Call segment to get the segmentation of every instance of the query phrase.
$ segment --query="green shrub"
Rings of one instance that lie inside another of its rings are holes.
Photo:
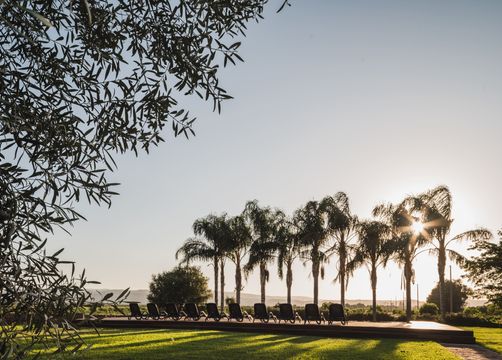
[[[439,310],[438,306],[434,303],[426,303],[422,305],[419,310],[420,315],[428,314],[429,315],[437,315],[439,311]]]

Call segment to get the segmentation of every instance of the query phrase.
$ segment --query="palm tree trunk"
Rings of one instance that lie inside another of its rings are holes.
[[[346,267],[346,255],[345,248],[341,246],[340,250],[340,267],[339,271],[340,275],[341,297],[341,302],[342,306],[345,306],[345,289],[346,283],[345,285]]]
[[[220,292],[221,296],[220,299],[220,303],[221,311],[225,310],[224,309],[225,299],[225,293],[224,291],[225,283],[224,264],[225,266],[224,260],[221,260],[220,265]]]
[[[446,255],[446,250],[444,245],[444,241],[439,240],[439,245],[438,264],[439,286],[440,308],[441,319],[444,320],[446,312],[446,294],[445,277]]]
[[[265,303],[266,295],[265,291],[266,283],[266,265],[264,262],[260,262],[260,282],[261,298],[261,302],[264,303]]]
[[[288,261],[287,266],[286,278],[287,292],[287,303],[291,303],[291,290],[293,279],[292,267],[292,263]]]
[[[374,322],[378,321],[377,320],[377,302],[376,297],[377,277],[377,273],[375,264],[372,264],[371,275],[372,298],[372,317]]]
[[[219,275],[219,262],[217,258],[215,258],[214,261],[213,265],[214,269],[214,300],[217,305],[218,303],[218,299]]]
[[[312,260],[312,272],[314,283],[314,287],[313,292],[314,290],[313,296],[313,300],[314,304],[318,304],[318,285],[319,271],[320,265],[319,260],[316,258]]]
[[[236,301],[239,305],[240,303],[240,298],[242,287],[242,280],[241,267],[240,260],[241,260],[239,256],[237,256],[236,261],[236,271],[235,275],[236,291]]]
[[[411,303],[411,288],[412,270],[412,266],[411,259],[406,261],[405,268],[405,273],[406,301],[406,321],[410,323],[412,317],[411,308],[412,304]]]

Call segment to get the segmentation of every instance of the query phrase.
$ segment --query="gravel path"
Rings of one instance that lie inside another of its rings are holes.
[[[451,344],[447,344],[443,343],[442,345],[447,348],[452,352],[463,359],[468,360],[502,360],[502,356],[495,352],[478,345]]]

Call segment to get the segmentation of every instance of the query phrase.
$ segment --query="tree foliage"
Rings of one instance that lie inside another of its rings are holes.
[[[147,298],[150,302],[158,304],[172,303],[181,304],[192,302],[200,305],[206,302],[211,295],[208,285],[208,280],[203,274],[198,267],[190,266],[179,266],[170,271],[151,276],[152,280],[149,286],[150,292]]]
[[[426,249],[429,253],[437,256],[438,261],[439,293],[440,298],[439,303],[440,312],[443,319],[448,308],[448,297],[445,279],[445,272],[447,256],[457,263],[463,263],[463,256],[451,248],[451,243],[463,241],[487,240],[492,237],[491,232],[483,228],[469,230],[454,236],[450,236],[451,227],[454,221],[452,214],[452,195],[448,187],[443,184],[416,196],[410,197],[409,201],[413,204],[411,210],[421,212],[424,229],[423,234],[428,238],[429,242]]]
[[[111,205],[115,184],[108,181],[107,174],[115,169],[114,155],[131,151],[146,151],[163,141],[162,130],[169,125],[175,135],[194,135],[192,125],[195,119],[180,103],[184,96],[195,96],[212,103],[213,109],[220,112],[222,101],[231,98],[219,82],[220,67],[240,62],[238,35],[245,34],[247,22],[261,19],[266,0],[224,0],[214,1],[192,0],[168,1],[133,0],[26,1],[0,0],[0,289],[2,300],[0,356],[22,357],[24,352],[15,345],[15,333],[5,331],[6,319],[15,327],[19,314],[23,313],[29,321],[25,330],[39,339],[43,338],[42,329],[52,324],[62,326],[75,307],[87,299],[85,274],[77,279],[61,275],[62,260],[55,254],[45,254],[45,237],[59,227],[64,229],[83,216],[74,210],[75,203],[86,198],[90,203]],[[66,347],[65,341],[58,341],[61,350]],[[38,307],[29,305],[34,300]]]
[[[486,297],[492,303],[502,309],[502,229],[498,233],[500,239],[498,243],[491,242],[486,240],[476,240],[469,250],[475,250],[480,252],[479,255],[466,260],[462,266],[466,272],[467,278],[473,282],[476,287],[475,295],[478,297]]]
[[[467,300],[473,293],[471,289],[465,285],[459,280],[454,280],[452,281],[446,280],[444,285],[444,289],[445,299],[447,304],[447,308],[449,311],[450,297],[450,292],[452,295],[452,308],[450,312],[460,312],[464,307]],[[439,281],[431,291],[427,298],[427,303],[431,303],[436,304],[439,309],[440,303],[440,286]]]

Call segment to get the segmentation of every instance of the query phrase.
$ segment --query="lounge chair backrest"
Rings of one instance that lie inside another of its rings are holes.
[[[338,320],[343,319],[345,318],[344,309],[342,305],[340,304],[331,304],[329,307],[329,320]]]
[[[207,303],[206,306],[208,318],[219,318],[221,317],[216,303]]]
[[[242,319],[244,316],[242,312],[242,310],[239,304],[235,303],[231,303],[230,302],[229,307],[230,318],[238,319]]]
[[[283,320],[294,320],[295,318],[295,316],[292,305],[288,303],[282,303],[284,304],[279,304],[279,309],[280,313],[279,318]]]
[[[257,319],[269,319],[269,314],[267,311],[266,305],[263,303],[255,303],[254,306],[254,317]]]
[[[175,303],[167,303],[166,305],[165,303],[165,308],[166,314],[170,317],[179,317],[180,315],[179,311]]]
[[[147,303],[147,307],[148,313],[150,317],[157,318],[160,316],[158,308],[156,304],[152,303]]]
[[[132,318],[133,317],[142,317],[142,314],[138,303],[129,303],[129,306]]]
[[[200,313],[198,308],[196,304],[194,303],[186,303],[185,306],[185,311],[188,317],[191,318],[198,318],[200,317]]]
[[[313,303],[311,304],[306,304],[305,307],[305,319],[308,320],[320,320],[321,318],[321,316],[318,305]]]

